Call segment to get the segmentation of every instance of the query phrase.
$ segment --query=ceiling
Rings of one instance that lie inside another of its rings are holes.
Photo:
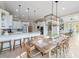
[[[31,21],[39,19],[49,14],[51,14],[52,10],[52,2],[50,1],[4,1],[3,3],[5,4],[6,10],[7,10],[13,15],[16,17],[18,16],[18,13],[22,13],[21,14],[22,19],[23,18],[22,20],[24,21]],[[73,13],[79,12],[79,1],[59,1],[58,4],[58,11],[57,9],[58,13],[58,17],[59,17]],[[56,13],[56,4],[54,1],[53,8],[53,12],[55,16]],[[22,5],[20,11],[21,12],[18,12],[18,11],[19,5],[18,7],[19,4]],[[27,8],[29,8],[29,16],[30,14],[29,20],[28,19],[28,13]],[[36,10],[36,13],[34,13],[34,10]]]

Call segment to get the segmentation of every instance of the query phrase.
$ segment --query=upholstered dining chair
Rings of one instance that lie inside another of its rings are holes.
[[[27,57],[30,58],[34,55],[32,53],[33,51],[34,49],[35,51],[35,46],[34,45],[30,43],[29,45],[28,41],[23,47],[24,49],[27,53]]]

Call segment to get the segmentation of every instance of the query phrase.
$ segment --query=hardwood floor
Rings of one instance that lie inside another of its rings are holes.
[[[70,46],[69,51],[66,57],[73,58],[79,58],[79,51],[78,53],[79,47],[79,33],[74,33],[72,38],[71,39],[69,43]]]

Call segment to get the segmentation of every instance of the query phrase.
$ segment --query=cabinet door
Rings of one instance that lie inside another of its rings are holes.
[[[1,19],[1,27],[2,29],[6,29],[7,27],[7,20],[6,22],[7,17],[5,16],[4,15]]]
[[[13,21],[13,28],[16,29],[22,29],[22,23],[18,21]]]
[[[8,23],[7,21],[7,23],[10,28],[12,25],[12,16],[10,14],[7,18]]]
[[[32,26],[28,26],[28,32],[32,32]]]
[[[1,24],[3,25],[1,25],[3,29],[7,29],[11,27],[12,25],[12,16],[8,15],[9,16],[4,16],[3,15],[2,20]]]

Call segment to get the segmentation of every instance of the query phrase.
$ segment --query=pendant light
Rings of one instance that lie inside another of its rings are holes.
[[[29,12],[30,8],[27,8],[28,12],[28,20],[30,20],[30,10]],[[31,26],[31,22],[29,22],[29,26]]]
[[[34,20],[36,20],[36,10],[34,10]]]
[[[57,20],[58,14],[58,1],[55,1],[56,5],[56,21],[58,21],[59,23],[60,19],[59,21]],[[60,36],[60,24],[59,26],[59,38]]]
[[[30,14],[29,11],[30,13],[29,9],[30,11],[30,8],[27,8],[28,12],[28,20],[30,20],[30,16],[29,18]],[[31,25],[31,22],[29,22],[29,25]]]
[[[34,10],[34,18],[36,18],[36,10]]]
[[[53,0],[52,2],[52,17],[53,15]]]
[[[58,8],[58,1],[55,1],[56,5],[56,22],[57,20],[58,12],[57,14],[58,10],[57,12]]]
[[[29,8],[27,8],[28,12],[28,20],[30,20],[29,15]]]
[[[19,6],[19,10],[18,15],[19,13],[18,17],[20,21],[21,18],[21,6],[23,5],[17,5]]]

